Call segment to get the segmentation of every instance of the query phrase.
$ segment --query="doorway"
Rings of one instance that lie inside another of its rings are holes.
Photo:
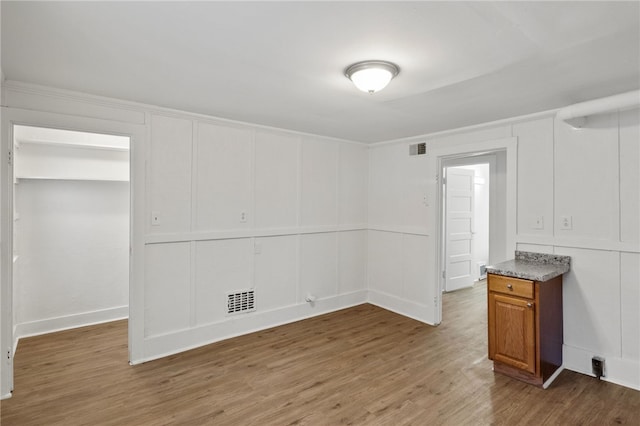
[[[489,257],[490,180],[490,167],[493,162],[495,169],[495,156],[472,157],[461,162],[460,160],[443,162],[443,220],[442,224],[443,230],[443,291],[448,292],[471,287],[486,276],[485,270]]]
[[[128,318],[129,270],[130,178],[129,137],[22,125],[13,125],[14,154],[13,229],[13,290],[14,354],[19,338]]]
[[[145,177],[145,145],[147,129],[144,123],[116,121],[7,107],[3,109],[1,125],[0,170],[2,177],[0,191],[0,283],[0,343],[3,359],[0,370],[0,399],[9,398],[13,389],[13,356],[15,348],[15,335],[13,304],[13,272],[14,194],[15,182],[14,165],[15,161],[14,132],[16,126],[29,126],[50,129],[66,129],[79,132],[128,137],[129,145],[128,155],[129,169],[129,215],[128,260],[129,264],[128,277],[128,359],[130,364],[136,364],[144,361],[144,281]]]

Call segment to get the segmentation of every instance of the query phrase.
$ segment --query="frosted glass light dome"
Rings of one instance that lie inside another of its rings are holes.
[[[393,78],[399,73],[399,69],[396,65],[389,62],[381,61],[364,61],[352,65],[347,68],[345,74],[354,84],[359,90],[370,93],[374,93],[386,87]]]

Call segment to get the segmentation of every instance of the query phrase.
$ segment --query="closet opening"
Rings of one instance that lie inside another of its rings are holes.
[[[130,235],[131,213],[130,162],[130,137],[20,125],[14,124],[13,129],[13,256],[12,297],[14,354],[20,338],[129,318]]]

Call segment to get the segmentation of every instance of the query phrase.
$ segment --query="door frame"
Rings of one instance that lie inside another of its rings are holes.
[[[504,170],[504,194],[505,198],[504,227],[504,245],[505,256],[509,253],[514,253],[516,246],[517,190],[517,137],[512,137],[500,139],[464,144],[439,147],[434,147],[431,152],[429,168],[436,173],[435,177],[432,181],[434,187],[429,191],[433,194],[434,206],[433,214],[429,219],[429,226],[431,238],[430,251],[434,254],[433,259],[429,259],[430,268],[433,272],[431,283],[436,305],[434,323],[439,325],[442,320],[442,289],[444,284],[442,276],[444,257],[443,246],[444,230],[442,225],[444,218],[443,192],[441,182],[443,166],[449,161],[471,157],[478,157],[484,155],[504,153],[504,161],[506,170]]]
[[[0,369],[0,399],[10,397],[13,389],[13,358],[15,351],[15,328],[13,322],[13,237],[13,209],[14,181],[6,177],[13,176],[13,131],[14,125],[54,128],[65,130],[126,136],[130,138],[129,163],[130,170],[129,261],[129,309],[128,332],[128,355],[130,364],[143,359],[144,329],[144,224],[145,194],[145,161],[147,138],[145,125],[125,123],[99,119],[4,107],[1,125],[0,172],[3,178],[0,190],[1,239],[0,280],[0,343],[2,350],[2,369]]]

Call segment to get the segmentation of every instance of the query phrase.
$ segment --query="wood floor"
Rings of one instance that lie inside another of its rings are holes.
[[[214,344],[182,354],[136,366],[127,365],[126,321],[121,321],[21,340],[15,360],[15,390],[12,398],[1,402],[1,426],[21,425],[329,425],[348,424],[371,425],[575,425],[640,424],[640,392],[565,370],[547,391],[493,373],[486,355],[486,289],[483,285],[445,295],[444,320],[440,327],[431,327],[368,304]]]

